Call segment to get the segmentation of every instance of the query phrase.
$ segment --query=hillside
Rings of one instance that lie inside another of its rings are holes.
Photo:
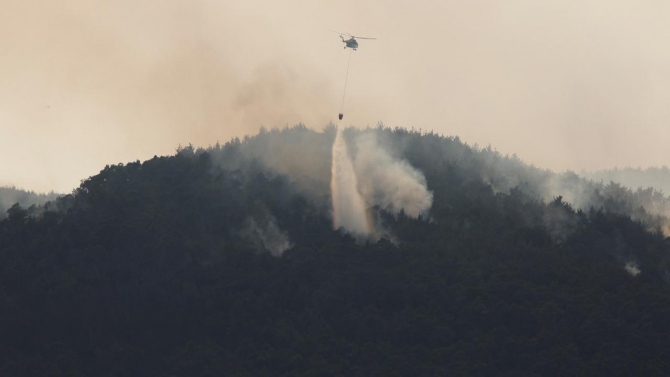
[[[333,203],[332,146],[337,137],[334,126],[318,132],[300,126],[278,130],[262,130],[258,135],[206,148],[180,147],[175,155],[110,166],[86,180],[74,192],[37,207],[13,206],[0,224],[0,375],[103,376],[346,376],[633,375],[662,376],[670,373],[670,242],[667,238],[669,199],[653,189],[632,190],[618,184],[586,180],[573,173],[557,174],[530,166],[514,156],[502,156],[493,149],[468,146],[457,138],[390,128],[346,129],[343,136],[366,215],[366,232],[353,231],[343,215],[337,230],[332,226],[340,211]]]

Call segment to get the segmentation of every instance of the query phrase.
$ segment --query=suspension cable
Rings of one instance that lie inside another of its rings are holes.
[[[352,51],[354,50],[350,49],[350,53],[348,61],[347,69],[345,79],[344,89],[340,108],[339,117],[340,121],[343,117],[343,110],[346,92],[346,90],[348,79],[348,75],[350,66]]]

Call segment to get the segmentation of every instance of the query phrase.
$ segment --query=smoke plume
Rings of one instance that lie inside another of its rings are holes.
[[[372,232],[370,222],[366,215],[366,208],[378,206],[386,211],[396,214],[403,210],[408,216],[415,218],[429,210],[432,204],[433,194],[427,190],[425,176],[415,169],[406,161],[395,158],[379,144],[375,133],[371,132],[360,134],[355,138],[356,153],[353,159],[350,155],[341,128],[339,128],[333,145],[331,186],[333,205],[334,228],[342,227],[354,233],[367,234]]]
[[[430,208],[432,204],[433,196],[427,189],[424,175],[412,167],[407,161],[395,159],[384,149],[380,146],[374,133],[366,133],[357,138],[356,143],[358,152],[355,159],[354,166],[356,174],[359,178],[359,189],[367,205],[376,205],[392,213],[397,213],[403,210],[408,215],[415,218]]]
[[[252,218],[247,219],[247,227],[243,232],[247,239],[251,240],[259,251],[268,251],[274,256],[280,256],[287,250],[293,246],[289,239],[287,234],[280,229],[277,224],[275,217],[267,213],[265,220],[260,223]]]
[[[55,200],[60,194],[54,192],[44,193],[38,193],[31,191],[20,190],[15,187],[6,187],[0,186],[0,220],[4,219],[7,215],[7,210],[13,206],[16,203],[20,204],[24,209],[34,205],[40,205],[48,201]]]
[[[639,275],[641,272],[640,268],[639,267],[635,262],[630,261],[626,263],[625,268],[625,269],[630,275],[635,276]]]

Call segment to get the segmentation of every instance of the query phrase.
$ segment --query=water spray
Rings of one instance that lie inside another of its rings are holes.
[[[341,227],[352,233],[366,235],[370,233],[370,226],[367,219],[365,202],[358,190],[358,180],[354,169],[352,160],[349,155],[348,150],[341,125],[337,127],[337,132],[332,151],[331,188],[333,212],[333,228],[336,230]]]

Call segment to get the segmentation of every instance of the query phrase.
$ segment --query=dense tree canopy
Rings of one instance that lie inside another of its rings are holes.
[[[333,128],[318,133],[301,126],[283,130],[262,131],[259,135],[203,149],[186,146],[172,156],[110,166],[86,180],[73,193],[38,207],[12,206],[0,226],[0,376],[259,376],[482,376],[669,375],[670,366],[670,241],[663,236],[665,197],[654,191],[631,190],[619,185],[589,182],[573,174],[560,175],[525,165],[521,160],[434,134],[384,128],[346,131],[350,141],[363,132],[373,132],[395,153],[423,173],[434,200],[430,211],[415,218],[377,206],[367,209],[384,233],[366,240],[332,228],[328,186]]]

